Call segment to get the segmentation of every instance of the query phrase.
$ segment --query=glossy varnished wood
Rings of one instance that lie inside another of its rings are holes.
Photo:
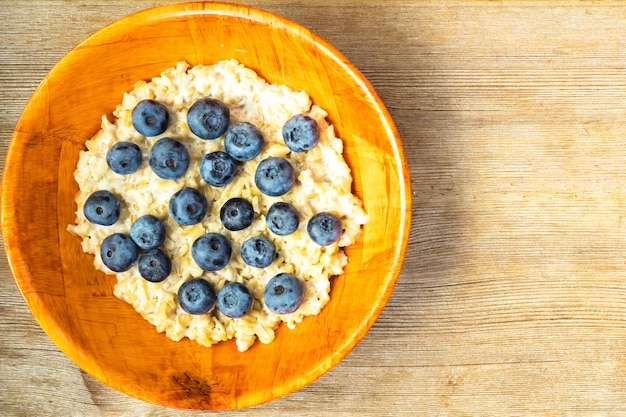
[[[571,1],[341,1],[258,0],[250,3],[295,20],[327,39],[348,57],[371,82],[389,110],[400,133],[409,168],[413,196],[411,234],[403,269],[388,303],[367,335],[341,363],[306,387],[280,399],[240,411],[200,413],[218,416],[464,416],[617,416],[626,414],[626,268],[624,252],[626,76],[626,10],[623,2]],[[15,416],[187,416],[186,412],[152,405],[119,393],[86,374],[56,348],[34,320],[11,278],[6,260],[0,260],[0,414]],[[16,1],[3,2],[0,59],[0,140],[5,154],[12,131],[30,95],[53,65],[87,35],[118,18],[162,1]]]
[[[134,14],[102,29],[77,46],[52,69],[30,99],[18,121],[6,157],[2,194],[2,224],[7,256],[20,291],[36,319],[61,350],[89,374],[124,393],[146,401],[177,408],[208,409],[239,409],[279,398],[310,383],[340,361],[355,346],[376,319],[392,291],[402,263],[409,233],[410,203],[408,171],[393,121],[371,86],[339,52],[306,29],[277,16],[243,5],[212,3],[189,3],[156,8]],[[307,90],[313,101],[329,111],[329,120],[345,143],[345,157],[353,170],[354,190],[362,199],[369,218],[359,241],[348,249],[349,262],[344,274],[332,280],[331,301],[320,315],[305,321],[294,331],[279,329],[275,342],[269,345],[256,344],[245,353],[238,352],[233,341],[206,348],[187,340],[176,343],[166,338],[112,294],[113,277],[94,271],[92,256],[81,253],[80,240],[65,230],[73,220],[76,208],[72,201],[77,189],[72,175],[84,142],[98,130],[101,114],[109,114],[137,80],[147,80],[180,61],[207,64],[234,57],[272,83],[285,84],[296,90]]]

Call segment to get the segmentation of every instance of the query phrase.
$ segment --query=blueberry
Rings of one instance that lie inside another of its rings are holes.
[[[106,155],[106,161],[113,172],[122,175],[127,175],[136,172],[140,167],[142,160],[142,152],[137,144],[130,142],[116,142],[109,150]]]
[[[198,315],[207,313],[213,308],[216,302],[216,294],[211,284],[203,278],[193,278],[180,285],[177,296],[180,307],[185,311],[190,314]]]
[[[139,102],[132,111],[131,118],[132,124],[136,131],[145,136],[156,136],[162,133],[167,129],[169,122],[169,114],[166,106],[155,100],[147,99]]]
[[[217,151],[205,155],[201,160],[200,165],[200,174],[204,181],[210,185],[216,187],[221,187],[227,185],[234,179],[237,169],[235,161],[225,152],[221,151]]]
[[[232,124],[228,129],[224,139],[224,147],[227,153],[234,159],[238,161],[247,161],[252,159],[260,153],[264,144],[264,139],[259,129],[253,124],[246,122]]]
[[[248,288],[244,285],[238,282],[230,282],[223,287],[218,293],[217,298],[217,305],[219,310],[228,317],[233,318],[238,318],[242,317],[248,313],[252,307],[253,302],[253,298]]]
[[[175,179],[181,177],[187,170],[189,163],[189,154],[187,148],[180,142],[170,138],[164,137],[155,142],[151,149],[149,156],[149,164],[154,173],[162,179]]]
[[[329,212],[320,212],[313,216],[307,223],[307,231],[312,240],[319,245],[326,246],[336,242],[341,237],[342,231],[342,224],[340,219],[335,215]]]
[[[202,98],[195,102],[190,108],[187,115],[187,122],[190,129],[195,135],[202,139],[215,139],[224,134],[228,126],[230,116],[230,112],[227,106],[222,102],[216,99],[208,98]]]
[[[297,152],[307,151],[313,149],[319,141],[320,134],[317,122],[309,116],[304,114],[298,114],[289,119],[283,126],[282,133],[285,143],[290,150]]]
[[[130,229],[130,236],[138,247],[142,249],[147,250],[155,248],[163,243],[165,238],[165,227],[161,220],[152,215],[144,215],[135,220]]]
[[[231,245],[226,237],[218,233],[206,233],[195,240],[191,249],[192,256],[197,265],[205,271],[217,271],[223,269],[228,263],[230,259],[232,250]]]
[[[279,314],[287,314],[295,312],[301,304],[304,297],[304,285],[298,278],[291,274],[285,273],[280,273],[271,279],[267,284],[264,293],[264,300],[267,307],[270,311]]]
[[[153,282],[161,282],[169,276],[171,272],[171,260],[160,248],[154,248],[142,254],[138,262],[138,269],[141,276],[148,281]]]
[[[241,248],[241,255],[245,263],[253,267],[260,268],[264,268],[270,265],[274,259],[275,254],[276,252],[274,244],[266,238],[261,236],[253,237],[244,242]]]
[[[208,206],[206,198],[202,193],[195,189],[190,187],[184,187],[173,195],[169,202],[168,207],[171,217],[179,224],[185,226],[193,225],[198,223],[203,219],[206,214]]]
[[[263,194],[270,196],[281,196],[290,190],[293,186],[295,182],[295,172],[293,167],[286,159],[278,157],[271,157],[262,161],[258,166],[255,173],[254,180],[256,185]]]
[[[232,231],[243,230],[252,224],[254,213],[252,205],[248,200],[241,198],[232,198],[223,205],[220,211],[220,218],[225,228]]]
[[[120,202],[112,193],[106,190],[99,190],[90,195],[85,202],[83,210],[85,217],[92,223],[107,226],[114,224],[119,219],[120,213]]]
[[[106,267],[115,272],[124,272],[131,268],[138,258],[138,249],[132,239],[128,235],[120,233],[115,233],[108,236],[102,241],[100,251],[101,259]]]
[[[266,223],[271,232],[279,236],[289,235],[297,230],[299,223],[299,216],[297,211],[291,204],[284,202],[276,202],[269,207],[266,217]]]

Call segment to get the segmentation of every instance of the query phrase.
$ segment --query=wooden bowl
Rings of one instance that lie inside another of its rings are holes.
[[[15,280],[26,302],[43,329],[65,354],[93,377],[133,397],[170,407],[196,409],[233,409],[251,406],[284,396],[310,383],[342,360],[364,336],[378,316],[391,293],[400,270],[407,245],[410,220],[410,196],[408,171],[397,132],[385,107],[365,78],[336,49],[304,28],[278,16],[251,7],[216,3],[189,3],[151,9],[123,18],[89,37],[68,54],[51,70],[29,101],[15,129],[8,151],[2,187],[2,227],[6,251]],[[318,316],[306,318],[295,330],[280,327],[275,341],[267,346],[257,342],[248,352],[238,353],[233,340],[208,348],[188,340],[174,342],[159,333],[130,306],[111,294],[115,278],[94,270],[93,256],[82,253],[79,239],[66,232],[67,225],[74,222],[76,184],[72,176],[84,142],[99,130],[101,114],[109,115],[136,81],[153,77],[179,61],[208,64],[227,58],[237,59],[269,81],[308,91],[313,101],[329,111],[329,119],[345,143],[344,155],[354,174],[354,192],[360,196],[370,217],[358,242],[348,249],[349,263],[344,274],[332,279],[331,301]]]

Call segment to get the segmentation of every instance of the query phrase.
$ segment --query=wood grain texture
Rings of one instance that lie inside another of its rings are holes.
[[[260,0],[253,4],[300,22],[335,45],[369,78],[391,113],[403,141],[412,181],[413,201],[411,236],[403,271],[387,306],[369,333],[344,361],[312,384],[280,400],[226,415],[259,416],[377,415],[470,416],[532,415],[609,416],[626,414],[626,292],[624,248],[626,77],[626,9],[622,2],[442,2],[396,1],[297,2]],[[5,258],[1,259],[0,348],[0,409],[5,415],[176,416],[187,413],[150,405],[125,396],[88,377],[58,351],[34,321],[12,281]],[[0,140],[5,154],[9,137],[27,99],[50,68],[77,42],[114,19],[161,2],[84,1],[3,2],[0,59]]]

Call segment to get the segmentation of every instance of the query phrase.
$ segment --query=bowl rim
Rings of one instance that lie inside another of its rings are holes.
[[[309,384],[331,369],[344,359],[363,338],[377,319],[392,293],[401,271],[408,244],[411,221],[411,197],[409,171],[399,135],[389,112],[371,84],[351,62],[334,46],[302,25],[277,14],[253,6],[224,2],[186,2],[148,8],[129,14],[106,25],[91,34],[71,49],[53,66],[33,92],[17,122],[8,145],[2,179],[0,202],[0,218],[4,246],[9,268],[19,291],[31,312],[46,312],[36,291],[26,294],[20,284],[20,275],[25,264],[20,255],[19,245],[14,245],[14,238],[11,233],[13,226],[10,221],[13,208],[11,192],[7,179],[18,168],[13,161],[19,132],[25,112],[52,75],[59,71],[72,54],[118,28],[138,21],[147,22],[165,18],[201,15],[227,16],[262,23],[300,38],[304,37],[326,57],[341,65],[346,73],[366,92],[384,124],[393,152],[392,158],[400,176],[399,187],[401,209],[400,230],[394,249],[388,283],[376,299],[376,303],[369,311],[369,315],[361,320],[361,326],[349,337],[345,337],[342,345],[337,346],[327,363],[321,363],[308,374],[310,378],[277,397],[244,405],[240,408],[256,405],[282,397]],[[57,332],[52,321],[43,321],[41,315],[33,315],[39,325],[61,351],[77,365],[104,384],[135,398],[169,407],[177,407],[176,404],[159,403],[129,392],[109,378],[95,371],[94,367],[89,365],[89,359],[74,350],[67,335]]]

